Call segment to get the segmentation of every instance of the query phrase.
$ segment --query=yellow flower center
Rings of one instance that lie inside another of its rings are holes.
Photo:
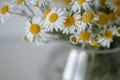
[[[108,20],[113,21],[115,21],[116,20],[115,13],[112,12],[108,14]]]
[[[21,3],[25,1],[23,0],[17,0],[18,5],[23,4]]]
[[[77,0],[78,4],[81,5],[86,1],[84,0]]]
[[[70,0],[64,0],[65,3],[68,4],[72,1]]]
[[[7,13],[9,9],[8,5],[5,5],[1,8],[0,13],[4,15],[5,14]]]
[[[46,18],[46,17],[51,10],[52,9],[48,9],[46,10],[45,11],[43,15],[44,15],[44,18]]]
[[[120,17],[120,5],[116,10],[116,14]]]
[[[113,32],[108,30],[104,33],[104,37],[107,39],[111,39],[113,37],[112,33]]]
[[[108,18],[106,14],[104,13],[100,13],[98,14],[99,20],[98,19],[97,24],[102,25],[103,25],[107,24],[108,20]]]
[[[73,17],[69,16],[67,16],[67,18],[65,20],[64,25],[67,27],[72,27],[70,26],[74,25],[75,21]]]
[[[75,36],[71,38],[71,40],[74,44],[75,43],[77,42],[77,38]]]
[[[82,17],[82,21],[86,23],[88,23],[92,21],[94,17],[93,13],[89,12],[86,12]]]
[[[100,4],[101,6],[105,6],[105,4],[106,0],[100,0]]]
[[[52,24],[53,23],[58,19],[58,15],[54,13],[50,15],[49,20]]]
[[[118,0],[113,0],[113,5],[117,6],[117,8],[120,4],[120,1]]]
[[[92,46],[98,46],[99,44],[99,42],[93,41],[89,42],[89,45]]]
[[[30,32],[35,35],[39,33],[40,31],[40,26],[36,24],[32,24],[30,27]]]
[[[88,32],[80,32],[79,36],[80,40],[84,41],[84,42],[88,41],[90,37],[90,33]]]

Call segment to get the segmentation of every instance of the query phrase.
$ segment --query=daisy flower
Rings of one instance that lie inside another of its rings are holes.
[[[81,23],[79,27],[79,31],[81,31],[85,30],[87,26],[91,26],[91,24],[89,23],[99,20],[98,16],[96,15],[92,12],[85,12],[80,19]]]
[[[66,18],[64,14],[65,14],[65,11],[60,8],[52,8],[50,12],[50,14],[49,12],[47,16],[46,16],[44,25],[46,30],[48,31],[52,31],[51,32],[55,29],[57,32],[58,30],[61,26],[62,26],[65,21],[65,17]]]
[[[115,10],[119,5],[120,7],[120,0],[106,0],[106,3],[111,10]]]
[[[110,28],[106,30],[102,33],[103,37],[102,35],[98,40],[99,43],[104,47],[110,48],[111,41],[112,43],[113,41],[113,37],[114,33],[113,32],[113,28]]]
[[[85,11],[91,10],[90,5],[89,3],[93,0],[77,0],[75,1],[74,2],[72,8],[72,9],[74,12],[78,11],[82,11],[82,9],[87,10]]]
[[[80,14],[78,13],[76,13],[72,15],[70,14],[66,15],[65,22],[64,22],[62,27],[61,25],[60,31],[61,29],[63,33],[69,34],[70,33],[71,34],[75,32],[76,29],[77,31],[78,27],[79,25],[80,27],[80,20],[79,22],[80,16]],[[67,14],[67,13],[66,12],[66,14]]]
[[[105,27],[108,23],[108,18],[107,14],[100,12],[96,15],[99,17],[99,20],[96,21],[96,24],[99,26]]]
[[[75,45],[76,44],[77,44],[79,39],[78,38],[77,36],[73,35],[71,36],[70,37],[70,42]]]
[[[34,43],[39,44],[39,41],[45,40],[45,35],[44,37],[45,31],[43,27],[43,23],[41,18],[39,17],[33,17],[33,19],[29,21],[27,21],[26,25],[27,23],[27,27],[25,29],[27,40],[31,42],[36,42]]]
[[[90,41],[91,37],[91,33],[88,29],[87,31],[78,31],[71,36],[70,38],[70,42],[74,43],[84,43],[82,44],[87,43]],[[72,38],[73,38],[73,39],[72,40]],[[76,38],[76,39],[75,40],[75,38]],[[76,42],[76,41],[77,41],[78,42]]]
[[[8,2],[6,1],[3,6],[2,4],[0,7],[0,12],[1,22],[4,23],[4,20],[9,18],[10,16],[9,9],[10,11],[13,7],[13,6],[12,2]]]

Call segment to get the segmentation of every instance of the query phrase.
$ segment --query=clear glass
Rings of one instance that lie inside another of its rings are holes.
[[[120,47],[118,47],[114,48],[105,50],[100,50],[96,52],[93,54],[94,53],[89,54],[88,64],[87,69],[87,80],[120,80]]]
[[[119,80],[120,78],[120,53],[120,48],[118,47],[110,49],[104,49],[100,50],[92,49],[83,49],[69,45],[70,44],[61,44],[60,42],[60,45],[56,47],[55,51],[53,51],[51,57],[46,65],[46,70],[42,72],[44,72],[46,76],[45,78],[46,78],[45,80],[78,80]]]

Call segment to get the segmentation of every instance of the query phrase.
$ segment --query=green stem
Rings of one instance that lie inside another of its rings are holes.
[[[34,16],[34,12],[33,11],[30,7],[31,6],[26,5],[28,4],[26,2],[25,5],[31,13],[32,15],[33,16]]]
[[[17,12],[7,11],[11,14],[13,14],[26,17],[26,18],[30,19],[31,17],[24,13],[19,13]]]
[[[95,64],[95,60],[96,54],[95,52],[97,51],[95,51],[89,54],[90,58],[90,62],[88,68],[89,66],[88,73],[90,77],[90,78],[92,78],[92,74],[94,69]],[[93,79],[91,79],[89,79],[91,80]]]

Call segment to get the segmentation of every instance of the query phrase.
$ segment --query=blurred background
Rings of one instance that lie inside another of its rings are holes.
[[[23,41],[24,29],[25,25],[26,26],[24,18],[17,16],[13,16],[6,21],[5,22],[4,24],[0,23],[0,80],[61,80],[62,74],[66,61],[69,51],[70,48],[65,45],[64,43],[56,42],[50,43],[43,45],[38,46],[34,44],[28,43]],[[61,51],[62,50],[64,51]]]

